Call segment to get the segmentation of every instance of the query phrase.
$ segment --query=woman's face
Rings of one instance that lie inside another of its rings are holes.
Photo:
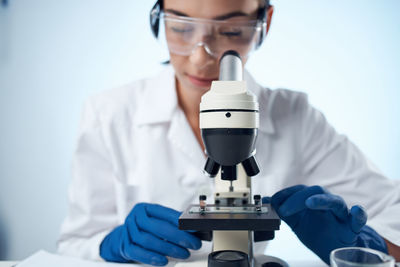
[[[256,19],[258,10],[260,5],[258,0],[164,0],[164,10],[166,14],[185,16],[194,18],[209,19],[218,19],[223,18],[227,21],[237,22],[238,21],[248,21]],[[170,51],[170,61],[174,68],[177,77],[178,87],[188,90],[196,90],[202,94],[209,89],[213,80],[217,80],[219,73],[218,58],[209,54],[203,46],[199,45],[194,47],[189,55],[179,55]]]

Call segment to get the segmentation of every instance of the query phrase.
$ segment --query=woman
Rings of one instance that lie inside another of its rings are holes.
[[[139,81],[124,87],[105,92],[89,100],[85,108],[73,164],[73,179],[69,193],[70,211],[63,225],[59,246],[60,253],[94,259],[102,258],[108,261],[125,262],[141,262],[154,265],[165,265],[168,261],[166,257],[187,259],[191,250],[199,250],[202,242],[193,235],[177,228],[179,212],[195,201],[199,194],[211,195],[213,182],[202,174],[205,157],[199,126],[199,106],[202,95],[209,90],[212,81],[218,78],[218,62],[222,52],[232,49],[238,51],[245,63],[251,51],[259,47],[268,31],[273,11],[268,1],[246,0],[166,0],[157,2],[151,13],[152,30],[156,37],[166,40],[170,54],[170,64],[164,72],[153,78]],[[305,94],[284,90],[270,90],[260,86],[246,73],[247,86],[258,98],[260,106],[260,125],[257,143],[257,158],[262,172],[253,179],[253,192],[263,195],[273,195],[269,200],[281,218],[287,222],[302,242],[327,263],[330,251],[338,247],[359,246],[375,248],[400,258],[400,227],[392,214],[400,214],[399,184],[382,176],[347,138],[336,133],[320,112],[309,106]]]

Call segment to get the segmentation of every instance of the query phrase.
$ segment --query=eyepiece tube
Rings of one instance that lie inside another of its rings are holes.
[[[236,51],[230,50],[224,53],[220,60],[220,69],[219,80],[222,81],[242,81],[243,79],[243,69],[242,62],[240,56]]]

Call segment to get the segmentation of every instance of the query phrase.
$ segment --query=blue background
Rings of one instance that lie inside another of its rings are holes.
[[[99,91],[120,85],[152,74],[161,69],[160,62],[168,58],[151,36],[148,24],[148,12],[155,1],[109,0],[74,0],[64,1],[42,0],[31,1],[11,0],[7,7],[0,8],[0,259],[23,259],[39,249],[55,251],[59,228],[67,210],[67,187],[70,177],[70,165],[82,104],[87,97]],[[284,87],[308,93],[311,103],[321,110],[338,131],[349,136],[382,171],[386,175],[393,179],[400,179],[400,128],[399,118],[400,28],[398,15],[400,0],[377,0],[280,0],[272,1],[276,9],[269,36],[261,49],[254,54],[247,67],[260,83],[273,88]],[[301,259],[313,257],[295,238],[285,225],[269,248],[271,254]]]

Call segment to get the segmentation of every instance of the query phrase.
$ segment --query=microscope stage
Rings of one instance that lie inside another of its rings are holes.
[[[280,220],[277,214],[270,206],[270,204],[263,204],[260,211],[256,211],[256,206],[251,204],[244,206],[234,206],[230,207],[211,205],[207,205],[205,211],[201,211],[199,205],[192,205],[179,217],[179,229],[184,230],[210,231],[217,230],[239,230],[262,231],[272,231],[279,230]]]

